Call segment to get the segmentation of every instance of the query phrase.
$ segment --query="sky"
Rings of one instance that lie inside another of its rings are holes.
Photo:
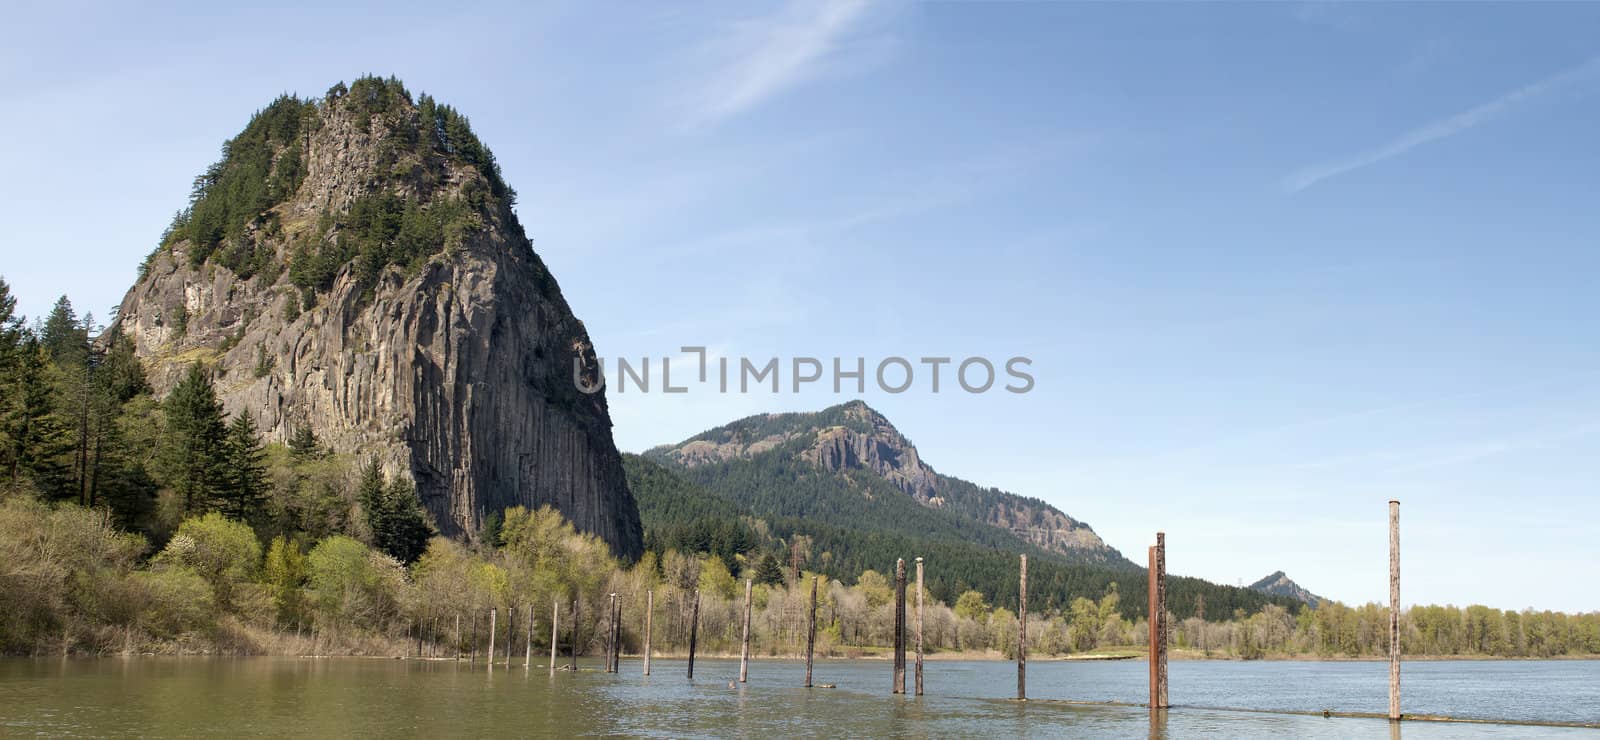
[[[1165,530],[1170,571],[1238,585],[1280,569],[1316,593],[1354,603],[1387,599],[1387,500],[1401,499],[1405,602],[1598,610],[1600,585],[1585,575],[1600,558],[1599,208],[1600,4],[1289,4],[889,3],[825,0],[790,3],[648,4],[242,6],[27,3],[12,7],[2,31],[0,269],[27,316],[40,317],[59,294],[103,319],[221,144],[279,92],[314,96],[365,73],[393,75],[466,113],[520,195],[517,213],[604,358],[664,358],[696,345],[727,358],[1029,357],[1036,386],[1026,394],[928,389],[864,393],[940,472],[1050,501],[1134,559]],[[608,393],[619,447],[638,452],[753,413],[818,409],[857,397],[821,382],[794,393]]]

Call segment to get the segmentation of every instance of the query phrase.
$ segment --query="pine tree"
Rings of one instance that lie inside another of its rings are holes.
[[[70,471],[66,465],[72,445],[55,412],[48,351],[30,335],[21,343],[7,396],[9,401],[3,421],[9,448],[6,453],[7,471],[12,484],[29,479],[45,495],[54,499],[72,495]]]
[[[388,482],[376,458],[372,458],[363,468],[357,491],[358,499],[363,507],[372,537],[372,544],[404,563],[412,563],[425,551],[433,530],[420,506],[411,483],[403,478]]]
[[[303,425],[296,427],[290,438],[289,445],[292,455],[299,462],[321,458],[323,454],[323,450],[313,430],[308,426]]]
[[[224,467],[226,484],[220,492],[216,505],[217,510],[230,518],[247,522],[257,517],[266,499],[268,488],[265,448],[261,440],[255,420],[249,410],[245,409],[236,416],[228,426],[224,446]]]
[[[40,332],[40,340],[52,360],[63,367],[87,366],[88,362],[88,334],[86,324],[79,320],[68,297],[64,295],[58,299],[47,317]]]
[[[166,483],[182,497],[186,513],[192,513],[205,507],[227,483],[224,473],[226,431],[222,410],[211,381],[200,364],[192,365],[187,375],[171,392],[163,404],[166,420],[159,457],[159,466]]]
[[[784,585],[784,573],[783,568],[776,556],[769,552],[762,557],[759,562],[753,578],[756,583],[777,586]]]

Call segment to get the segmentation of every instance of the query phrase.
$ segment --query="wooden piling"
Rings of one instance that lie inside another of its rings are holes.
[[[924,568],[922,556],[915,559],[916,567],[916,623],[914,688],[916,696],[921,696],[923,692],[923,660],[924,638]]]
[[[813,576],[810,598],[807,638],[805,684],[806,688],[812,688],[813,665],[816,629],[816,616],[818,597],[818,576]]]
[[[569,636],[571,645],[571,653],[569,667],[572,671],[577,671],[578,667],[578,654],[580,649],[579,636],[579,631],[581,598],[575,598],[572,613],[572,623]]]
[[[743,683],[747,682],[751,640],[752,599],[753,593],[753,583],[752,579],[746,579],[746,585],[745,602],[739,682]]]
[[[603,672],[612,673],[612,658],[615,636],[614,629],[616,597],[615,592],[608,595],[609,600],[607,622],[605,662]]]
[[[1390,590],[1389,639],[1390,656],[1389,677],[1389,705],[1388,716],[1391,721],[1397,721],[1401,718],[1400,699],[1400,663],[1401,659],[1400,626],[1401,605],[1400,600],[1400,550],[1399,527],[1399,501],[1392,499],[1389,503]]]
[[[1026,638],[1027,620],[1027,557],[1024,553],[1020,558],[1019,583],[1019,604],[1018,617],[1019,623],[1017,657],[1017,699],[1024,702],[1027,698],[1026,689],[1026,654],[1027,642]]]
[[[612,619],[612,652],[610,668],[613,674],[619,673],[622,644],[621,624],[622,614],[622,598],[619,593],[614,600]]]
[[[1169,628],[1165,603],[1165,556],[1164,533],[1157,532],[1157,544],[1148,548],[1148,650],[1150,699],[1149,703],[1150,709],[1164,709],[1170,706],[1168,699],[1168,676],[1167,672]]]
[[[553,677],[555,674],[558,655],[559,631],[559,599],[553,599],[551,634],[550,659],[549,666],[549,675]]]
[[[471,654],[470,663],[475,663],[477,654],[478,640],[478,612],[473,609],[473,616],[471,640]]]
[[[515,631],[514,626],[516,609],[514,605],[508,605],[507,612],[507,630],[505,644],[504,660],[506,667],[510,667],[514,643]]]
[[[461,654],[461,642],[462,634],[461,632],[460,615],[458,611],[453,619],[455,624],[453,632],[454,638],[453,637],[454,646],[453,655],[454,659],[458,661]]]
[[[905,694],[905,604],[906,572],[904,558],[898,558],[896,563],[894,596],[895,602],[893,631],[893,677],[892,694]]]
[[[694,600],[692,610],[687,668],[687,678],[692,679],[694,670],[694,662],[697,643],[698,619],[700,608],[700,594],[698,588],[694,593]]]
[[[651,671],[651,662],[653,627],[653,587],[647,590],[647,606],[645,620],[644,653],[643,662],[643,675],[649,676]]]
[[[496,658],[495,642],[497,633],[497,608],[492,606],[490,616],[488,659],[487,663],[491,671]]]
[[[534,606],[530,603],[527,607],[526,632],[525,653],[525,671],[531,670],[531,660],[534,618],[533,610]]]

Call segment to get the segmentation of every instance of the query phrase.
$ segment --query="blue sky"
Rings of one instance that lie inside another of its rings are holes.
[[[62,292],[103,318],[223,140],[280,91],[314,95],[363,73],[393,74],[466,112],[520,194],[520,217],[604,356],[661,357],[698,344],[724,356],[1031,356],[1037,385],[1031,394],[867,394],[940,471],[1042,498],[1083,520],[1133,558],[1164,528],[1173,571],[1236,584],[1280,568],[1319,594],[1356,602],[1386,597],[1385,501],[1404,500],[1405,601],[1600,610],[1600,587],[1571,579],[1600,559],[1600,349],[1596,349],[1600,87],[1600,5],[869,3],[832,2],[694,7],[567,4],[444,9],[437,4],[223,10],[220,6],[23,5],[9,13],[0,71],[7,92],[0,141],[9,176],[0,180],[1,272],[34,317]],[[814,409],[845,400],[826,387],[797,394],[612,394],[617,442],[639,451],[753,412]]]

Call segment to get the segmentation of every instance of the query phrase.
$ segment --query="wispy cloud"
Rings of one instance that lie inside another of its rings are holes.
[[[775,16],[738,23],[729,33],[713,41],[706,60],[715,66],[708,81],[692,96],[691,125],[706,125],[744,112],[788,88],[813,78],[833,57],[838,56],[852,38],[863,31],[878,4],[865,0],[825,0],[818,2],[792,0]]]
[[[1290,192],[1298,192],[1325,180],[1402,155],[1420,146],[1449,137],[1494,119],[1518,105],[1567,85],[1582,81],[1600,73],[1600,57],[1594,57],[1582,64],[1508,92],[1491,101],[1409,132],[1383,146],[1346,159],[1309,166],[1291,173],[1284,181],[1284,188]]]

